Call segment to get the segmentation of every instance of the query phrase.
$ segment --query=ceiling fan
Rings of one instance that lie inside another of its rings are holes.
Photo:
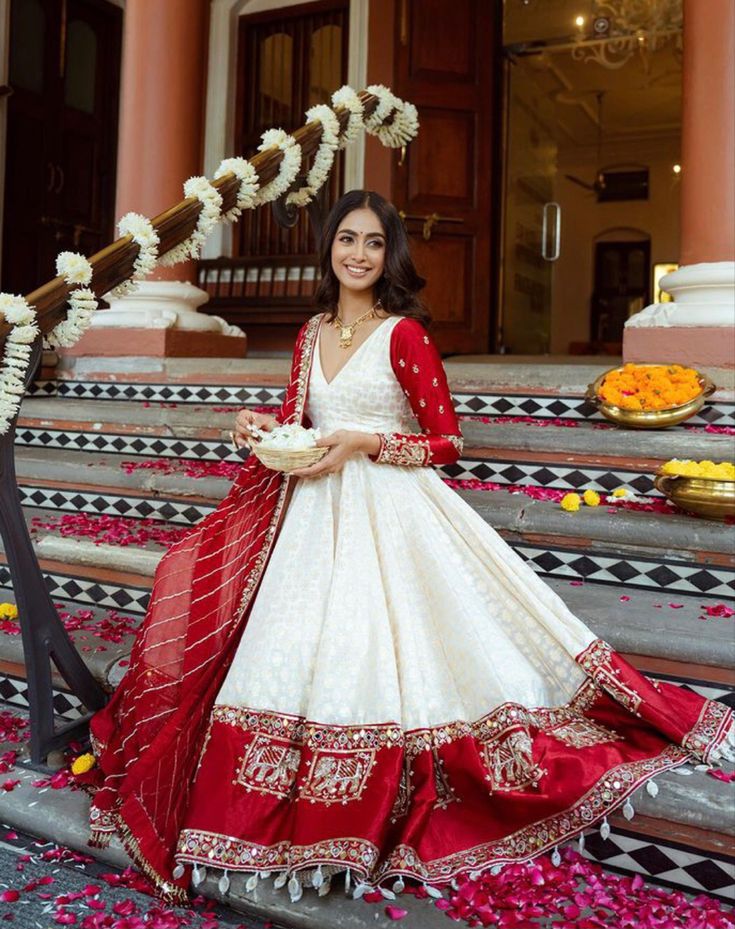
[[[602,168],[598,168],[595,178],[591,183],[586,181],[579,177],[569,174],[563,175],[566,179],[589,191],[599,195],[606,188],[605,176]],[[596,95],[597,103],[597,125],[598,129],[597,138],[597,164],[601,166],[602,160],[603,117],[602,113],[603,107],[603,100],[605,91],[597,91]]]

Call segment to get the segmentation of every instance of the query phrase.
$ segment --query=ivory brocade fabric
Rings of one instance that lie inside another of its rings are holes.
[[[648,680],[598,638],[468,504],[428,465],[456,460],[461,451],[461,435],[439,354],[420,323],[392,316],[374,329],[329,384],[320,365],[318,315],[302,331],[293,374],[303,394],[279,415],[318,427],[324,436],[340,428],[380,434],[379,454],[352,456],[339,473],[298,481],[278,526],[241,631],[232,639],[224,673],[208,681],[209,702],[196,751],[179,775],[187,786],[167,867],[201,864],[238,871],[296,874],[301,883],[348,868],[369,885],[397,875],[435,881],[509,861],[528,859],[594,825],[654,774],[692,758],[715,758],[733,729],[730,710],[679,688]],[[135,829],[109,795],[108,810],[97,814],[99,830]],[[168,876],[160,855],[151,872],[161,885]],[[146,860],[134,835],[127,847]],[[104,766],[104,725],[97,736]]]

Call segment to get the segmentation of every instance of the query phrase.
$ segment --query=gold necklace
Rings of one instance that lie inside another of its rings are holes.
[[[339,344],[339,348],[348,348],[351,346],[354,333],[360,324],[370,318],[374,317],[376,308],[381,306],[380,299],[368,311],[356,319],[353,323],[345,324],[341,318],[338,311],[333,323],[334,326],[340,329]]]

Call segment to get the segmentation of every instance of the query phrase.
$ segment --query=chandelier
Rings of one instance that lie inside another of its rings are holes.
[[[641,58],[644,68],[648,71],[649,55],[673,41],[680,51],[683,16],[681,0],[592,0],[591,28],[586,28],[586,20],[580,16],[577,21],[580,31],[574,38],[571,50],[572,58],[584,62],[592,61],[609,69],[621,69],[635,54]]]

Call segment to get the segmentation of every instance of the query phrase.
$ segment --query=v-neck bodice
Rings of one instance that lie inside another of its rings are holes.
[[[407,431],[413,421],[412,410],[392,369],[390,357],[390,338],[393,328],[403,317],[390,317],[373,330],[343,365],[331,381],[327,381],[322,368],[319,337],[315,342],[305,412],[312,424],[326,434],[340,428],[371,432]]]

